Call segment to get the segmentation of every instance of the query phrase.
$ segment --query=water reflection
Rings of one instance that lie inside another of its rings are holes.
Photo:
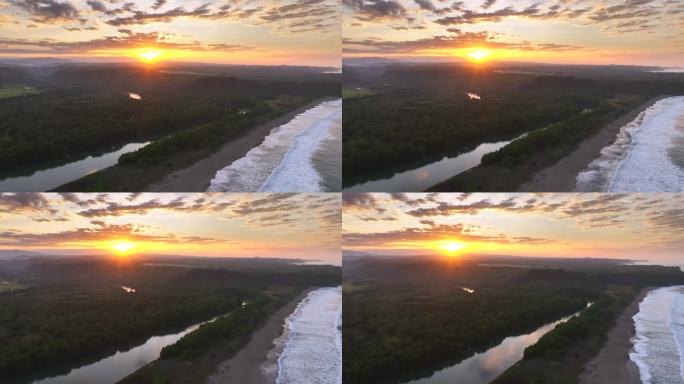
[[[581,313],[577,312],[552,323],[547,324],[526,335],[507,337],[498,345],[482,353],[478,353],[455,365],[435,372],[431,377],[404,382],[404,384],[488,384],[521,359],[526,348],[534,344],[545,334],[552,330],[559,324],[567,321]]]
[[[221,317],[219,316],[210,320],[193,325],[178,333],[151,337],[143,344],[125,351],[119,351],[112,355],[96,362],[79,368],[73,369],[68,373],[34,381],[21,380],[13,381],[12,384],[28,383],[33,384],[114,384],[146,365],[158,359],[163,348],[176,342],[187,334],[197,329],[202,325],[213,321]]]
[[[116,164],[120,155],[138,150],[148,144],[149,142],[143,143],[131,143],[124,146],[117,150],[98,156],[92,156],[60,166],[36,171],[28,176],[8,177],[10,178],[0,179],[0,190],[6,192],[28,192],[47,191],[53,189],[87,175]]]
[[[125,292],[130,293],[134,293],[137,291],[133,288],[125,286],[121,286],[121,287]]]
[[[482,158],[485,154],[496,151],[511,142],[509,141],[500,141],[500,142],[480,144],[477,148],[469,152],[461,154],[455,157],[446,157],[438,161],[407,171],[395,174],[389,178],[369,181],[357,184],[343,190],[350,192],[376,192],[380,191],[389,192],[421,192],[445,180],[468,170],[480,164]]]

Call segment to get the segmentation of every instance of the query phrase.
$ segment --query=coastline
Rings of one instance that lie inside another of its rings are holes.
[[[579,378],[579,384],[609,384],[614,383],[641,384],[638,368],[634,362],[629,358],[629,354],[633,347],[631,340],[636,335],[633,318],[639,312],[639,305],[650,291],[655,288],[644,288],[627,307],[622,311],[615,324],[607,334],[607,340],[597,356],[585,365],[585,370]]]
[[[659,96],[651,99],[626,114],[604,126],[597,134],[582,141],[576,150],[553,165],[536,173],[531,180],[520,185],[517,191],[526,192],[544,191],[549,192],[571,192],[575,190],[577,175],[587,167],[589,163],[600,156],[603,148],[613,144],[621,128],[638,117],[638,115],[666,96]]]
[[[284,330],[285,320],[297,307],[302,300],[316,288],[309,288],[288,303],[269,318],[264,326],[252,334],[249,343],[231,358],[222,362],[214,373],[210,375],[206,381],[207,384],[235,383],[248,384],[274,384],[277,376],[267,375],[262,372],[261,367],[270,357],[270,353],[274,346],[274,341],[281,336]]]
[[[253,148],[261,144],[273,129],[290,121],[300,114],[318,105],[323,102],[336,99],[333,97],[326,97],[317,100],[286,114],[255,127],[244,135],[226,143],[217,151],[209,156],[198,161],[188,167],[168,173],[161,181],[147,186],[146,191],[151,192],[169,192],[188,191],[203,192],[207,190],[212,179],[218,171],[244,156]]]

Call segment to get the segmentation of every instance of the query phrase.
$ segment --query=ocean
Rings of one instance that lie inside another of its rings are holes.
[[[320,384],[342,384],[342,294],[341,287],[321,288],[311,292],[306,297],[286,320],[285,325],[285,331],[281,337],[284,341],[284,349],[277,361],[278,369],[276,384],[295,384],[299,383]]]
[[[639,305],[639,312],[633,317],[636,330],[636,335],[633,340],[634,347],[630,355],[631,360],[635,362],[639,369],[642,384],[684,384],[684,375],[682,353],[684,349],[684,286],[675,286],[662,288],[651,291]]]
[[[648,108],[635,119],[620,129],[618,136],[613,144],[602,149],[600,157],[591,162],[587,168],[578,174],[576,182],[576,190],[583,192],[595,191],[612,192],[680,192],[684,190],[684,96],[664,98]]]
[[[272,130],[260,145],[252,149],[243,157],[218,171],[210,183],[209,192],[230,191],[241,192],[332,192],[341,190],[341,157],[342,139],[341,130],[342,100],[338,99],[324,102],[298,115],[290,121]]]

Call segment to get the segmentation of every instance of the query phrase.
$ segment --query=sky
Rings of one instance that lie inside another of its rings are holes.
[[[490,59],[552,63],[589,64],[618,64],[684,67],[684,1],[677,0],[391,0],[343,0],[343,51],[345,57],[397,57],[415,60],[428,57],[432,60],[459,59],[467,58],[471,51],[484,48],[492,52]]]
[[[345,250],[386,255],[423,255],[440,254],[449,256],[486,254],[493,255],[563,257],[600,257],[642,260],[671,265],[684,265],[684,195],[678,194],[429,194],[347,194],[343,198],[343,246]],[[455,245],[455,253],[444,249]]]
[[[0,0],[0,57],[55,57],[100,60],[123,59],[136,56],[141,50],[154,49],[163,51],[161,58],[186,61],[239,64],[340,66],[340,6],[338,0],[138,0]]]
[[[147,193],[139,194],[74,194],[32,193],[10,194],[0,194],[0,250],[22,250],[53,254],[120,254],[115,248],[122,244],[133,245],[126,255],[144,254],[197,256],[280,257],[327,261],[331,264],[340,265],[340,233],[341,221],[339,196],[332,194],[271,194],[265,193],[243,194],[238,193],[200,194]]]

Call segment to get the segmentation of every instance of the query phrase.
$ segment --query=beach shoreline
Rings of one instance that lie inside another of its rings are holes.
[[[162,181],[151,184],[145,190],[149,192],[166,192],[189,191],[203,192],[207,190],[211,181],[218,171],[231,164],[235,161],[243,157],[253,148],[260,145],[273,129],[287,123],[300,114],[324,102],[337,99],[333,97],[325,97],[314,101],[293,111],[255,127],[244,135],[234,140],[224,143],[218,151],[196,162],[188,167],[174,171],[165,176]]]
[[[219,365],[217,371],[208,377],[206,384],[236,383],[247,384],[274,384],[277,377],[277,371],[274,376],[265,374],[260,367],[267,362],[271,351],[274,347],[274,342],[284,333],[285,320],[297,307],[302,300],[316,288],[309,288],[303,292],[280,309],[268,319],[264,326],[252,334],[249,343],[234,356],[226,360]]]
[[[658,101],[668,96],[659,96],[650,99],[625,115],[605,125],[596,135],[589,137],[582,141],[577,149],[556,163],[536,173],[531,180],[520,185],[518,189],[521,192],[533,192],[537,191],[554,192],[571,192],[575,190],[576,184],[576,178],[579,173],[586,169],[591,162],[600,156],[603,148],[613,144],[621,128],[638,117],[644,111]]]
[[[630,359],[629,354],[633,349],[632,339],[636,334],[633,318],[639,311],[639,305],[654,287],[643,289],[627,307],[622,311],[615,324],[607,334],[607,340],[597,356],[585,365],[585,370],[579,378],[579,384],[610,384],[614,383],[635,384],[642,384],[637,365]]]

